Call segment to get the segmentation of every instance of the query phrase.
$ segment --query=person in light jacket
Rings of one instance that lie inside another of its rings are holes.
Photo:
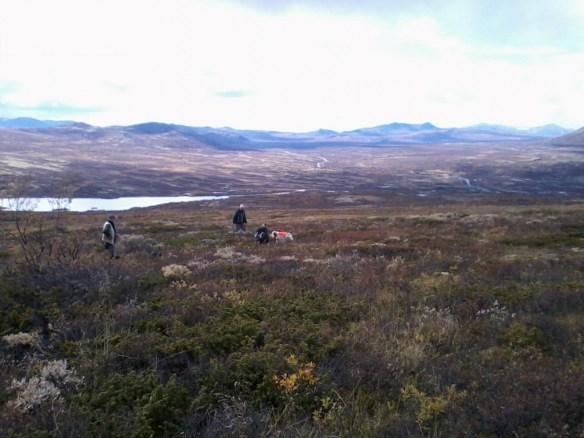
[[[115,245],[118,239],[118,234],[114,222],[115,216],[109,216],[107,220],[104,223],[102,229],[102,235],[101,239],[104,244],[104,248],[108,251],[112,259],[120,257],[115,255]]]

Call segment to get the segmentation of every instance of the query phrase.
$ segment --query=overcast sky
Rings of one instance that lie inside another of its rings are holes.
[[[302,1],[270,0],[2,0],[0,23],[0,117],[28,116],[37,118],[78,120],[98,125],[126,124],[155,121],[204,126],[301,131],[322,128],[344,130],[396,121],[414,123],[429,122],[446,127],[486,122],[528,127],[554,122],[573,129],[584,124],[584,0],[306,0]]]

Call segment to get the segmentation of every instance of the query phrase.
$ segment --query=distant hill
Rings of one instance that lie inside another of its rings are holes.
[[[581,128],[566,135],[561,136],[553,139],[550,141],[554,144],[560,145],[575,146],[584,146],[584,127]]]
[[[430,123],[417,124],[395,123],[389,123],[391,124],[386,124],[368,128],[361,128],[356,130],[343,132],[348,135],[350,134],[355,133],[363,135],[380,136],[396,134],[412,133],[426,131],[435,131],[440,129]]]
[[[551,125],[522,129],[502,125],[482,124],[459,128],[440,128],[429,122],[420,124],[392,123],[340,132],[324,129],[301,133],[252,130],[240,130],[227,127],[216,128],[210,127],[198,127],[156,122],[149,122],[126,126],[95,127],[83,123],[68,121],[49,121],[26,118],[0,119],[0,129],[32,130],[42,130],[47,135],[57,134],[62,138],[67,135],[84,135],[88,137],[101,138],[113,132],[134,137],[147,136],[149,142],[153,140],[152,136],[178,136],[184,140],[179,143],[184,147],[192,142],[226,150],[246,150],[276,148],[291,149],[307,149],[319,147],[342,146],[361,146],[380,147],[398,145],[461,143],[489,143],[505,141],[535,141],[565,135],[571,131],[556,125]]]
[[[548,124],[542,126],[530,128],[527,131],[531,134],[535,135],[539,135],[543,137],[556,137],[568,134],[574,131],[554,124]]]
[[[516,135],[521,134],[521,130],[517,128],[504,125],[491,124],[485,123],[482,123],[474,125],[461,129],[477,130],[496,133],[508,134],[512,134]]]
[[[85,124],[81,124],[77,122],[69,121],[38,120],[38,119],[23,117],[18,118],[0,118],[0,129],[38,129],[51,128],[75,124],[79,125],[83,125],[90,126]]]
[[[338,133],[337,131],[326,129],[319,129],[314,131],[308,132],[309,135],[322,136],[328,136],[337,135]]]
[[[509,126],[492,124],[481,123],[481,124],[474,125],[464,129],[479,130],[487,132],[509,135],[549,138],[561,136],[570,133],[572,131],[555,124],[549,124],[541,126],[528,128],[523,129]]]
[[[126,128],[130,131],[139,134],[160,134],[172,131],[175,129],[175,125],[154,122],[150,122],[146,123],[132,125]]]

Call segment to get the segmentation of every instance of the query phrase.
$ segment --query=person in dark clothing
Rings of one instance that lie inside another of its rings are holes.
[[[243,203],[236,211],[233,217],[233,232],[236,233],[242,232],[245,233],[246,231],[245,227],[246,227],[247,220],[245,212],[245,207]]]
[[[269,243],[269,232],[267,227],[265,224],[261,224],[263,225],[257,229],[254,236],[257,243],[261,244],[265,244]]]
[[[110,215],[104,223],[102,229],[102,237],[101,239],[104,244],[104,248],[108,251],[112,259],[120,257],[115,254],[115,245],[118,239],[118,234],[114,222],[115,217]]]

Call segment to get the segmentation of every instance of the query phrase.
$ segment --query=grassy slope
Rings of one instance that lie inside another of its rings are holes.
[[[584,206],[470,206],[391,208],[372,207],[251,209],[250,230],[261,222],[294,232],[295,243],[257,247],[249,237],[229,234],[230,208],[169,208],[125,213],[118,223],[122,236],[119,260],[109,262],[97,243],[102,217],[94,214],[66,215],[59,220],[67,231],[56,241],[52,261],[36,272],[23,264],[8,212],[0,214],[2,230],[0,296],[0,336],[22,332],[35,334],[28,341],[0,340],[0,436],[173,436],[184,431],[185,436],[447,436],[483,434],[487,436],[577,436],[584,432]],[[50,361],[67,359],[67,369],[60,374],[47,371]],[[42,374],[57,389],[42,398]],[[42,218],[50,230],[53,218],[34,215],[33,222]],[[18,390],[12,379],[25,379]]]

